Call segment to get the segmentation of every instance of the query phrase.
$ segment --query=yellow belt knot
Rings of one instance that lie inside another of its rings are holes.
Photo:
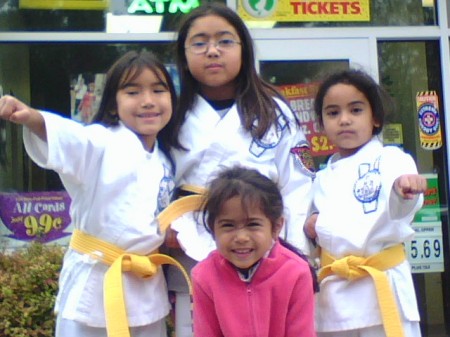
[[[332,272],[337,275],[351,281],[361,277],[367,275],[367,272],[359,268],[359,267],[365,263],[366,259],[364,258],[353,256],[348,256],[341,259],[335,260],[330,266]]]
[[[143,278],[150,278],[155,275],[158,271],[158,266],[153,263],[148,256],[143,256],[132,254],[124,254],[119,257],[122,261],[122,272],[132,272],[137,276]]]
[[[351,281],[366,276],[370,276],[374,283],[384,328],[387,337],[405,337],[404,332],[394,295],[392,291],[385,271],[398,265],[404,261],[406,257],[403,245],[399,244],[388,248],[378,253],[365,258],[351,255],[337,259],[330,255],[326,250],[322,249],[321,254],[321,260],[322,268],[319,272],[318,276],[319,282],[333,274]]]
[[[147,279],[152,277],[157,274],[161,265],[167,264],[176,266],[183,274],[188,284],[190,294],[192,294],[192,287],[189,276],[183,266],[177,261],[171,257],[163,254],[154,253],[146,256],[129,253],[114,245],[78,230],[74,230],[69,247],[80,253],[89,255],[105,264],[110,266],[106,272],[103,285],[106,326],[108,337],[130,337],[123,287],[122,272],[131,272],[141,278]]]

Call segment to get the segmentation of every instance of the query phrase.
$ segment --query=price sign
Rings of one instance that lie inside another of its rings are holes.
[[[0,236],[4,237],[7,241],[7,246],[13,248],[23,246],[26,242],[37,240],[43,243],[56,242],[54,243],[66,244],[71,233],[70,227],[71,221],[69,213],[70,203],[70,199],[67,193],[62,191],[56,192],[41,192],[19,193],[0,193]]]
[[[24,218],[23,224],[26,229],[26,234],[30,237],[34,237],[47,234],[53,230],[60,230],[63,220],[61,217],[53,217],[52,215],[44,213],[39,216],[29,215]]]
[[[415,238],[406,244],[406,248],[408,259],[411,264],[413,273],[436,272],[441,272],[444,270],[443,249],[443,240],[442,235],[441,222],[429,222],[427,223],[413,223],[412,226],[416,232]]]
[[[325,135],[315,135],[311,137],[310,141],[311,145],[311,149],[313,153],[317,153],[321,154],[326,153],[333,153],[335,149],[335,147],[329,140]]]

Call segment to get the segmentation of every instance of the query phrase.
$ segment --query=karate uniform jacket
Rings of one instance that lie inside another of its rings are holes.
[[[155,217],[169,202],[174,185],[170,163],[156,144],[152,153],[146,151],[137,136],[122,124],[108,128],[96,124],[84,127],[80,124],[53,114],[41,112],[44,118],[47,132],[47,142],[43,141],[24,127],[24,140],[27,152],[39,166],[56,171],[71,198],[70,216],[74,228],[113,244],[129,252],[139,254],[148,254],[157,249],[163,241],[163,236],[160,232]],[[108,266],[85,254],[81,254],[69,248],[65,256],[59,282],[59,289],[55,309],[63,318],[85,323],[90,326],[105,327],[105,318],[103,304],[103,279]],[[131,273],[123,273],[125,303],[130,327],[146,325],[164,318],[170,312],[164,273],[160,270],[152,279],[141,279]]]
[[[416,212],[422,205],[424,196],[418,195],[412,200],[403,200],[393,189],[394,180],[404,174],[417,174],[416,166],[411,156],[396,147],[385,146],[375,137],[351,157],[336,160],[336,154],[331,157],[326,168],[318,172],[313,186],[314,202],[319,214],[316,224],[316,230],[318,237],[318,244],[336,258],[341,258],[347,255],[367,257],[393,246],[404,243],[413,237],[414,231],[410,225]],[[321,282],[316,305],[317,331],[337,331],[355,329],[382,324],[374,283],[370,276],[351,281],[332,275]],[[419,317],[409,262],[406,261],[386,272],[393,292],[398,304],[400,316],[405,320],[418,321]]]
[[[192,271],[194,314],[194,336],[199,337],[311,337],[316,336],[314,328],[314,298],[312,278],[308,264],[300,257],[277,242],[272,249],[268,257],[262,259],[250,282],[242,281],[235,267],[217,251],[213,251],[206,259],[198,263]]]
[[[309,253],[308,245],[302,230],[311,198],[311,189],[313,173],[308,165],[309,146],[304,135],[295,122],[292,111],[281,101],[277,100],[286,118],[279,115],[276,126],[272,126],[261,140],[254,139],[248,131],[242,127],[235,103],[222,119],[205,99],[198,95],[193,109],[188,112],[180,134],[180,142],[188,151],[175,150],[174,155],[177,167],[176,174],[177,187],[187,184],[205,187],[220,169],[239,165],[255,169],[277,183],[283,196],[285,207],[286,224],[285,229],[281,236],[302,250],[305,254]],[[204,251],[199,248],[202,244],[207,245],[207,239],[198,241],[193,232],[197,231],[200,236],[204,235],[209,236],[203,229],[203,224],[199,224],[196,229],[189,227],[190,220],[186,217],[172,226],[179,232],[178,236],[188,255],[197,260],[205,258],[209,252],[216,247],[212,244]]]

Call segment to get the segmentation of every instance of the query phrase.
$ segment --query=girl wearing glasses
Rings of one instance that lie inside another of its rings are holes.
[[[239,164],[257,170],[277,183],[284,198],[286,223],[280,235],[307,254],[307,245],[302,228],[306,216],[309,200],[309,193],[314,173],[308,144],[298,125],[298,121],[277,90],[261,79],[256,72],[253,44],[250,34],[241,18],[231,9],[222,4],[208,3],[196,9],[186,16],[179,29],[176,47],[177,62],[181,86],[177,116],[182,124],[179,131],[180,142],[185,149],[173,152],[177,167],[176,183],[179,188],[179,196],[202,191],[218,169]],[[173,222],[171,226],[183,251],[178,248],[171,249],[170,254],[190,268],[198,261],[203,260],[215,247],[214,241],[197,218],[198,212],[193,211],[184,214]],[[189,295],[183,279],[176,281],[177,271],[172,274],[169,269],[169,289],[176,291],[176,333],[178,337],[191,336]]]

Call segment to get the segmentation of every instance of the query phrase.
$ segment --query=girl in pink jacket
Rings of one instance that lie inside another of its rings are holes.
[[[316,281],[312,270],[303,255],[288,244],[280,239],[278,234],[283,225],[283,204],[281,195],[275,183],[255,170],[237,167],[222,171],[211,183],[203,215],[205,225],[214,237],[217,247],[207,258],[196,265],[192,271],[193,287],[193,302],[194,336],[200,337],[316,337],[314,326],[314,293]]]

